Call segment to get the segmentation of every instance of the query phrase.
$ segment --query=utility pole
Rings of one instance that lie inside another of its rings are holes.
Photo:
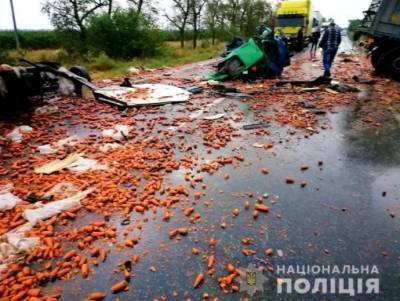
[[[10,0],[10,3],[12,15],[13,20],[14,32],[16,44],[17,50],[20,51],[20,43],[19,39],[17,26],[16,22],[15,13],[14,9],[13,0]]]

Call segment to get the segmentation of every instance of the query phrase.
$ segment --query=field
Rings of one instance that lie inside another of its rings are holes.
[[[179,42],[165,42],[163,48],[157,56],[149,58],[136,58],[129,61],[115,60],[108,57],[104,54],[96,56],[90,56],[86,59],[75,59],[68,56],[64,51],[57,49],[23,50],[21,55],[15,50],[10,50],[10,58],[17,59],[22,57],[31,61],[39,61],[44,60],[53,61],[57,61],[67,66],[78,65],[83,65],[89,70],[93,78],[97,79],[102,78],[110,78],[116,76],[121,76],[125,75],[130,67],[156,68],[163,67],[168,67],[201,61],[217,57],[222,51],[224,46],[224,42],[219,42],[213,45],[207,40],[200,40],[197,49],[193,49],[189,41],[185,43],[185,48],[181,49]]]

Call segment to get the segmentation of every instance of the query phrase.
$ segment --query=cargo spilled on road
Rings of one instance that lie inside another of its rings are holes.
[[[268,279],[254,296],[262,298],[274,295],[278,286],[287,276],[278,274],[276,269],[296,263],[327,265],[331,264],[376,265],[380,273],[380,293],[391,298],[396,291],[391,275],[395,269],[398,245],[393,235],[398,227],[398,193],[396,179],[398,175],[397,143],[399,83],[369,74],[371,68],[366,58],[356,54],[339,54],[334,72],[336,83],[313,82],[314,74],[321,71],[321,65],[312,62],[304,63],[304,53],[295,57],[292,64],[279,80],[229,81],[218,85],[202,80],[202,75],[212,70],[212,64],[190,65],[169,70],[143,71],[131,78],[130,82],[166,83],[181,87],[202,87],[185,102],[160,106],[142,106],[122,111],[112,105],[74,96],[58,98],[50,103],[59,110],[27,113],[2,123],[1,184],[10,188],[1,195],[12,194],[18,201],[0,213],[2,246],[22,247],[18,254],[2,248],[3,271],[0,289],[2,296],[9,298],[54,300],[59,298],[67,300],[112,298],[149,300],[190,299],[238,300],[246,297],[244,281],[250,263]],[[100,87],[121,83],[122,78],[94,82]],[[30,130],[19,128],[18,136],[8,135],[19,125],[29,125]],[[298,295],[282,294],[285,300],[295,300]],[[26,252],[22,248],[28,242],[33,243]],[[31,228],[20,228],[31,222]],[[248,97],[234,97],[244,93]]]

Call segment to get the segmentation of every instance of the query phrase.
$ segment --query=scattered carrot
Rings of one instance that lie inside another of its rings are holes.
[[[273,249],[271,248],[269,248],[265,250],[265,254],[269,256],[272,256],[273,254]]]
[[[286,178],[286,183],[289,184],[293,184],[295,182],[293,178],[289,176],[289,177]]]
[[[115,284],[111,287],[111,292],[115,294],[116,293],[118,293],[122,291],[123,290],[125,290],[128,286],[128,282],[126,280],[122,280],[124,281],[121,281]]]
[[[195,289],[199,287],[204,281],[204,275],[203,273],[199,273],[196,277],[194,282],[193,287]]]
[[[85,263],[81,265],[81,274],[83,278],[87,278],[89,274],[89,268],[87,263]]]
[[[103,300],[105,298],[105,294],[102,292],[94,292],[89,295],[88,300],[92,301]]]
[[[214,255],[210,255],[208,258],[208,265],[207,263],[208,269],[214,268],[213,267],[215,264],[215,257]]]
[[[260,204],[255,204],[255,210],[266,213],[270,212],[269,211],[270,207],[266,206],[268,205]]]

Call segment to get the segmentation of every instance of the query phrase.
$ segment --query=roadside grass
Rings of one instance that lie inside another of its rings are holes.
[[[97,56],[91,56],[85,60],[81,58],[70,58],[63,50],[57,49],[27,50],[22,51],[22,57],[32,62],[41,61],[58,61],[66,66],[79,65],[85,66],[89,71],[91,75],[94,79],[112,78],[118,76],[123,76],[127,74],[130,67],[154,68],[165,67],[171,67],[179,65],[192,63],[218,57],[222,51],[224,46],[224,42],[217,42],[214,46],[207,40],[200,40],[196,49],[192,48],[191,41],[186,41],[184,49],[182,49],[179,42],[165,42],[159,52],[155,57],[143,58],[135,58],[128,61],[111,59],[103,53]],[[11,58],[17,59],[21,57],[16,50],[12,50],[9,54]]]

